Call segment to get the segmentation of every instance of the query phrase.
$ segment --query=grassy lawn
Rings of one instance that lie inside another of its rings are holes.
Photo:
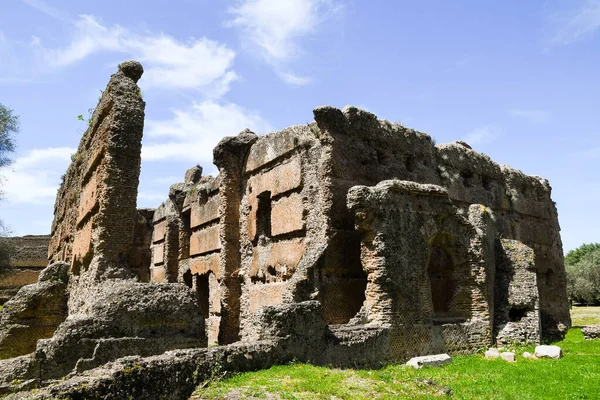
[[[559,360],[525,360],[521,355],[523,351],[533,352],[534,346],[517,349],[517,363],[508,363],[502,360],[485,360],[482,355],[462,356],[454,357],[452,364],[439,368],[425,368],[418,370],[406,368],[401,365],[393,365],[377,370],[344,370],[301,364],[274,367],[270,369],[256,372],[239,374],[224,380],[211,383],[195,392],[191,399],[246,399],[251,398],[284,399],[432,399],[444,397],[443,390],[450,388],[455,399],[600,399],[600,341],[584,341],[580,329],[570,329],[565,339],[557,343],[563,350],[564,357]],[[594,317],[600,318],[600,312]]]
[[[575,307],[575,306],[571,309],[572,325],[575,327],[579,327],[596,324],[600,324],[600,307],[589,307],[581,306]]]

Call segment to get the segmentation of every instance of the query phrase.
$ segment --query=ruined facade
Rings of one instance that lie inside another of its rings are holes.
[[[33,284],[37,282],[40,272],[48,265],[47,256],[48,246],[50,238],[48,235],[28,235],[26,236],[5,238],[8,242],[12,252],[9,259],[10,270],[4,274],[0,274],[0,305],[2,305],[9,299],[16,294],[21,287],[29,284]]]
[[[214,151],[219,177],[201,177],[197,167],[187,172],[185,182],[172,186],[170,196],[155,213],[151,278],[159,282],[185,282],[196,291],[205,318],[209,343],[227,343],[254,335],[253,315],[264,307],[318,299],[323,308],[323,316],[334,332],[358,331],[376,326],[390,328],[389,359],[434,352],[471,351],[499,341],[533,341],[560,336],[570,323],[557,215],[547,181],[498,164],[461,142],[435,146],[428,135],[377,119],[373,114],[351,107],[341,110],[330,107],[315,108],[315,122],[259,137],[248,131],[222,141]]]
[[[269,349],[260,366],[295,358],[336,365],[375,365],[423,354],[471,352],[492,344],[557,338],[570,326],[558,216],[547,180],[497,164],[462,141],[436,146],[429,135],[378,119],[373,114],[356,108],[319,107],[314,110],[315,121],[259,137],[249,130],[222,140],[213,151],[218,177],[204,176],[199,165],[185,172],[184,181],[171,186],[167,199],[156,209],[136,210],[144,105],[136,83],[144,70],[137,62],[124,62],[110,80],[58,192],[48,256],[50,263],[68,263],[69,274],[68,313],[51,338],[40,336],[34,354],[22,354],[20,379],[32,376],[45,380],[91,369],[122,356],[159,354],[167,350],[233,344],[238,347],[219,346],[224,355],[255,343]]]

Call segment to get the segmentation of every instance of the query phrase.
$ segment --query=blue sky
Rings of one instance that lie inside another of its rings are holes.
[[[222,136],[234,135],[246,127],[261,133],[311,121],[313,107],[329,104],[340,108],[349,104],[365,108],[381,117],[429,133],[440,143],[463,139],[498,162],[550,180],[558,209],[565,251],[587,242],[599,242],[600,160],[600,0],[496,0],[351,1],[329,0],[150,0],[140,1],[4,0],[0,18],[0,103],[13,108],[22,119],[14,165],[3,172],[5,199],[0,205],[0,216],[16,235],[49,233],[56,190],[87,124],[76,119],[93,107],[119,61],[137,58],[147,70],[139,83],[147,103],[141,179],[138,207],[156,207],[167,195],[169,185],[181,180],[186,169],[198,163],[213,175],[212,149]]]

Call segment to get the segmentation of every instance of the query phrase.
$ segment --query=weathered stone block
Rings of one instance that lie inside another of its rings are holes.
[[[160,265],[162,266],[154,266],[150,267],[150,278],[152,282],[159,283],[165,283],[167,282],[166,275],[166,269],[164,265]]]
[[[93,221],[89,220],[83,227],[76,231],[73,246],[73,255],[74,259],[80,260],[84,258],[92,248],[91,248]]]
[[[297,188],[302,185],[301,163],[299,158],[295,158],[289,162],[278,166],[265,173],[251,177],[248,182],[248,202],[250,207],[250,211],[248,215],[248,235],[254,241],[257,229],[256,222],[258,207],[258,196],[267,191],[270,193],[270,198]]]
[[[253,258],[250,266],[249,275],[253,277],[257,276],[260,270],[265,270],[269,267],[273,267],[278,273],[285,277],[289,277],[293,275],[298,264],[304,255],[306,250],[302,239],[294,239],[289,241],[276,242],[269,248],[260,249],[254,247],[253,254]]]
[[[93,174],[81,192],[80,199],[77,223],[79,223],[83,220],[97,207],[99,199],[99,189],[97,181],[97,174]]]
[[[500,357],[504,360],[508,362],[516,362],[515,355],[515,353],[513,352],[504,352],[500,354]]]
[[[87,163],[83,172],[82,177],[84,179],[93,172],[94,168],[98,165],[102,157],[104,157],[105,150],[103,146],[99,146],[98,148],[92,150],[91,154],[89,155]],[[79,148],[78,151],[79,153]]]
[[[164,244],[160,244],[153,247],[152,248],[152,262],[155,266],[156,265],[164,263]]]
[[[22,287],[15,296],[5,303],[4,308],[0,314],[0,359],[10,358],[27,354],[33,352],[39,339],[51,337],[58,326],[67,316],[67,306],[68,294],[67,290],[68,278],[68,264],[60,262],[51,265],[41,272],[37,283]]]
[[[255,284],[250,286],[249,293],[249,310],[253,313],[266,306],[270,306],[282,304],[283,300],[283,293],[285,289],[285,282],[277,282],[279,283],[263,284]]]
[[[301,169],[301,162],[300,158],[294,158],[291,160],[283,164],[279,165],[268,171],[262,174],[256,175],[251,177],[248,184],[252,192],[255,196],[266,190],[271,191],[271,197],[294,189],[300,187],[302,182]]]
[[[215,220],[219,218],[219,196],[211,196],[204,204],[200,204],[197,202],[193,202],[191,205],[191,220],[190,225],[192,229],[196,227]]]
[[[214,253],[207,256],[195,258],[192,258],[190,262],[190,272],[193,274],[199,274],[201,275],[212,271],[219,280],[221,276],[220,265],[220,253]]]
[[[190,240],[190,254],[192,256],[201,254],[220,249],[221,247],[220,239],[219,234],[219,225],[214,225],[193,233]]]
[[[547,358],[558,359],[562,357],[562,350],[559,346],[553,345],[540,345],[535,348],[534,356],[540,358]]]
[[[154,243],[159,242],[165,238],[165,228],[167,225],[167,221],[164,220],[159,222],[159,223],[154,225],[154,231],[152,234],[152,243]]]
[[[221,317],[217,316],[211,316],[205,320],[206,326],[206,331],[207,341],[209,346],[218,345],[218,339]]]
[[[500,355],[499,350],[496,348],[489,348],[489,349],[485,351],[484,357],[487,359],[495,359],[499,357]]]
[[[262,137],[251,147],[246,164],[246,172],[250,172],[292,151],[298,144],[297,134],[294,129],[288,129],[272,135]]]
[[[452,361],[451,357],[447,354],[440,354],[436,355],[432,355],[411,358],[405,365],[410,366],[416,369],[420,369],[424,366],[428,366],[435,367],[450,364]]]
[[[304,210],[302,198],[299,194],[293,194],[291,195],[280,199],[273,203],[271,215],[271,233],[273,237],[279,235],[297,231],[304,230],[305,228]]]

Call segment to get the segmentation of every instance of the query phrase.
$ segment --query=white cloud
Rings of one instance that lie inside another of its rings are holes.
[[[285,82],[291,85],[298,86],[303,86],[311,83],[312,79],[308,77],[304,77],[293,74],[295,73],[277,71],[278,76]]]
[[[542,123],[548,120],[549,114],[548,112],[540,110],[531,110],[513,109],[509,110],[509,114],[513,116],[520,117],[525,119],[532,123]]]
[[[76,63],[96,53],[104,52],[127,53],[144,64],[145,72],[143,79],[144,86],[177,89],[198,89],[214,97],[220,97],[229,90],[230,83],[236,79],[236,74],[231,69],[236,53],[224,45],[206,38],[192,39],[185,43],[165,34],[138,34],[118,25],[105,26],[96,17],[89,15],[80,15],[74,26],[74,30],[70,43],[63,48],[45,49],[37,39],[35,48],[42,52],[45,60],[51,66],[62,67]]]
[[[594,34],[600,29],[600,0],[586,0],[582,2],[579,0],[580,7],[571,11],[563,11],[554,15],[551,20],[554,26],[554,34],[551,40],[551,45],[567,45]]]
[[[260,53],[267,63],[271,64],[281,78],[289,84],[298,85],[304,85],[310,82],[310,78],[298,76],[288,70],[290,63],[302,57],[304,51],[300,43],[302,40],[315,34],[322,23],[340,11],[342,6],[332,0],[243,0],[236,6],[229,9],[232,19],[225,24],[239,29],[240,35],[244,41],[259,49]]]
[[[200,103],[196,103],[187,110],[173,110],[174,115],[172,119],[160,121],[146,121],[145,140],[142,150],[142,158],[147,161],[169,159],[201,164],[205,169],[212,165],[212,150],[224,136],[234,136],[247,127],[258,134],[267,132],[271,130],[271,126],[257,114],[234,104],[222,104],[212,101],[207,101]],[[150,142],[146,143],[147,138]]]
[[[71,156],[76,150],[72,148],[64,147],[60,148],[34,149],[25,156],[17,158],[11,167],[2,172],[5,178],[3,189],[6,201],[10,204],[18,204],[22,203],[37,204],[53,204],[60,184],[60,176],[64,174],[71,160]]]
[[[501,130],[494,126],[483,126],[472,130],[461,139],[470,145],[480,144],[492,141],[501,136]]]
[[[70,19],[69,15],[61,10],[58,9],[51,6],[45,2],[40,0],[20,0],[24,3],[51,17],[61,21],[69,21]]]

